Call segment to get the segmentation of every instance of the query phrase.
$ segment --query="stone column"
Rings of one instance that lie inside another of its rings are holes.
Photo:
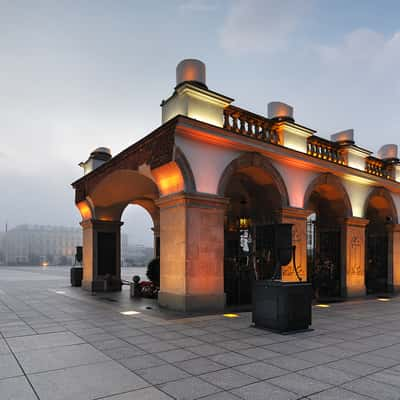
[[[161,280],[158,300],[160,305],[171,309],[185,311],[222,311],[225,305],[224,282],[224,215],[228,201],[224,198],[213,195],[180,193],[162,198],[156,203],[160,208],[160,259],[161,265],[160,270]]]
[[[342,260],[341,273],[341,282],[342,294],[343,296],[352,297],[363,296],[366,294],[365,279],[365,243],[366,241],[365,236],[366,227],[369,221],[366,219],[355,217],[344,218],[342,227],[341,244],[341,256]]]
[[[121,267],[120,242],[120,228],[123,223],[119,221],[86,220],[81,222],[83,230],[83,276],[82,287],[87,290],[94,291],[106,291],[121,290],[121,286],[120,271]],[[108,282],[105,284],[106,278]]]
[[[278,223],[286,223],[293,224],[292,233],[292,243],[296,248],[296,263],[297,271],[303,282],[307,282],[307,216],[312,212],[304,209],[287,207],[282,209],[278,212]],[[299,281],[295,272],[292,258],[291,262],[286,266],[282,267],[282,280],[288,282],[295,282]]]
[[[152,228],[151,228],[153,232],[153,241],[154,257],[156,258],[160,257],[160,228],[159,224],[157,225],[156,225]]]
[[[400,224],[392,224],[387,226],[388,232],[388,291],[400,292]]]

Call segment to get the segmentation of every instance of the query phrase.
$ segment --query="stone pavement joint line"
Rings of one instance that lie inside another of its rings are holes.
[[[132,399],[151,400],[185,399],[192,400],[278,399],[282,400],[301,399],[322,400],[335,399],[360,400],[375,399],[400,399],[400,298],[394,297],[389,302],[380,302],[375,299],[334,304],[325,309],[315,308],[313,314],[313,330],[291,335],[280,335],[251,327],[251,313],[240,313],[238,318],[230,319],[220,315],[187,317],[159,310],[154,303],[152,311],[145,310],[145,304],[130,299],[127,289],[121,293],[92,296],[78,288],[69,287],[69,268],[0,267],[0,399],[37,400],[128,400]],[[138,314],[127,316],[119,312],[134,309]],[[104,301],[106,297],[115,301]]]

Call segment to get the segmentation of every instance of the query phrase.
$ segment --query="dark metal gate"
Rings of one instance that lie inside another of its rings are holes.
[[[254,271],[252,259],[250,251],[248,252],[244,252],[241,246],[241,231],[236,231],[234,232],[225,232],[225,246],[224,269],[224,288],[226,295],[226,301],[228,305],[234,305],[251,304],[252,299],[251,296],[252,286],[254,278]]]
[[[308,280],[312,283],[316,299],[326,298],[336,298],[341,296],[341,236],[340,227],[320,227],[315,219],[307,222],[307,245],[308,267]]]
[[[388,290],[388,235],[384,232],[375,232],[371,229],[367,229],[367,248],[366,267],[365,278],[367,293],[373,293],[384,292]]]

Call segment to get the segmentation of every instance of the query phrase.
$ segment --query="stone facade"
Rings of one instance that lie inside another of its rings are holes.
[[[380,152],[381,158],[372,156],[372,152],[354,145],[354,131],[350,140],[342,140],[342,135],[335,135],[329,140],[317,136],[316,132],[299,124],[294,120],[292,107],[284,105],[283,110],[290,110],[290,115],[272,114],[267,118],[231,105],[233,100],[209,90],[205,84],[199,87],[195,81],[180,82],[171,96],[162,103],[165,123],[151,134],[75,182],[76,203],[82,215],[84,235],[84,286],[93,289],[105,277],[98,274],[98,252],[96,238],[97,232],[112,231],[118,248],[120,219],[126,204],[141,204],[151,215],[154,222],[155,243],[160,243],[161,270],[160,305],[184,311],[213,309],[220,310],[224,304],[224,258],[227,254],[227,231],[238,228],[238,217],[247,215],[254,225],[278,222],[293,224],[293,243],[296,247],[296,262],[301,280],[311,279],[320,266],[328,266],[341,296],[360,296],[379,287],[389,290],[400,288],[400,233],[397,223],[400,204],[400,165],[397,157],[385,158],[385,152]],[[294,282],[297,278],[292,262],[283,269],[282,280]],[[188,92],[196,107],[187,108]],[[387,245],[387,251],[376,245],[382,239]],[[370,285],[379,280],[380,286]],[[113,276],[119,280],[118,270]],[[314,221],[308,220],[312,212]]]

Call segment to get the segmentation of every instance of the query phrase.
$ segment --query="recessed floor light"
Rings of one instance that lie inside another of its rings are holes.
[[[64,294],[67,292],[64,291],[56,290],[55,293],[60,294]]]
[[[237,314],[231,313],[226,314],[222,315],[227,318],[236,318],[240,316]]]
[[[315,307],[322,308],[330,308],[330,305],[326,304],[316,304]]]
[[[377,300],[382,302],[386,302],[390,301],[390,298],[377,298]]]
[[[132,311],[126,311],[120,312],[120,314],[128,316],[133,315],[140,314],[140,312],[131,310]]]

